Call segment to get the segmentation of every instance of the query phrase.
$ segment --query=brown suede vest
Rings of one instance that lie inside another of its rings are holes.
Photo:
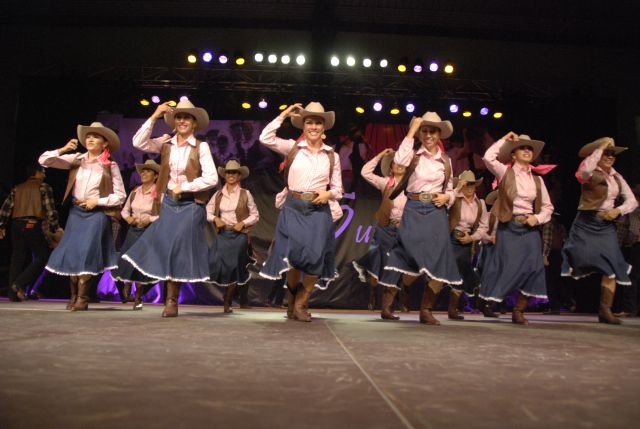
[[[451,233],[459,223],[461,218],[461,212],[463,196],[455,199],[456,200],[449,211],[449,233]],[[472,226],[471,230],[469,234],[472,235],[477,229],[479,225],[483,212],[482,206],[480,200],[475,196],[475,200],[477,204],[477,211],[476,218]]]
[[[169,180],[170,167],[169,165],[172,142],[168,142],[163,144],[161,151],[161,163],[160,170],[156,184],[157,199],[159,204],[161,196],[166,191]],[[190,183],[202,175],[201,165],[199,159],[199,150],[201,141],[196,140],[195,148],[191,148],[184,173]],[[194,192],[194,200],[200,204],[207,204],[209,193],[207,189],[199,192]]]
[[[389,226],[390,220],[391,212],[393,208],[393,201],[389,197],[396,185],[394,182],[394,185],[390,187],[388,185],[382,192],[382,198],[381,203],[379,208],[374,215],[374,217],[378,223],[383,226]]]
[[[497,220],[496,216],[492,213],[490,213],[489,221],[489,225],[487,233],[490,237],[493,233],[496,225],[496,220]]]
[[[14,204],[12,212],[12,218],[33,217],[43,219],[45,215],[44,209],[42,205],[42,196],[40,192],[40,187],[42,183],[42,179],[29,178],[28,180],[16,186],[14,192]]]
[[[241,188],[240,190],[240,194],[237,205],[235,210],[236,218],[238,223],[243,221],[250,215],[248,204],[248,195],[246,190]],[[219,191],[216,196],[214,202],[214,217],[220,217],[220,208],[221,200],[223,195],[221,191]]]
[[[158,199],[154,198],[152,205],[151,215],[156,216],[160,215],[159,214],[159,206]],[[137,188],[131,192],[128,198],[129,200],[129,204],[131,205],[135,198],[138,188]]]
[[[394,199],[402,192],[406,189],[409,179],[414,173],[419,161],[420,155],[414,155],[411,162],[407,168],[403,177],[402,181],[395,187],[394,191],[390,194],[389,198]],[[449,181],[451,176],[451,166],[449,158],[445,153],[441,151],[441,161],[444,166],[444,172],[445,176],[444,181],[442,187],[442,192],[445,192]]]
[[[498,196],[496,201],[491,210],[491,212],[497,217],[500,222],[509,222],[513,216],[513,202],[517,195],[517,189],[515,180],[515,173],[510,166],[500,182],[498,189]],[[541,208],[541,193],[542,179],[538,176],[534,175],[534,180],[536,188],[536,197],[534,202],[533,213],[538,214]]]
[[[582,190],[578,210],[595,210],[599,209],[606,198],[608,193],[608,187],[605,176],[601,171],[595,170],[592,175],[589,181],[581,185]],[[619,187],[619,193],[622,189],[621,183],[617,175],[613,175]]]
[[[288,181],[290,168],[294,161],[300,149],[296,142],[290,151],[285,158],[284,176],[285,184],[289,188]],[[322,149],[327,155],[329,159],[329,184],[327,188],[331,187],[330,186],[335,164],[334,149]]]
[[[111,170],[111,165],[102,165],[103,172],[99,186],[99,198],[105,198],[114,192]],[[65,203],[73,188],[81,161],[77,158],[73,162],[69,174],[64,196],[62,202]],[[102,209],[106,215],[120,220],[121,215],[120,212],[121,206],[114,206],[112,207],[102,207]]]

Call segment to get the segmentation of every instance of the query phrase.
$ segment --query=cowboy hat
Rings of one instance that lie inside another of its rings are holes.
[[[205,109],[194,106],[192,102],[188,100],[181,100],[173,110],[164,114],[164,119],[166,123],[171,129],[175,129],[175,115],[179,113],[186,113],[194,117],[197,123],[197,127],[195,128],[203,129],[207,128],[209,121],[209,116]]]
[[[485,199],[485,203],[488,205],[493,205],[497,199],[498,195],[498,191],[497,189],[493,191],[486,195]]]
[[[538,158],[545,144],[544,142],[537,140],[533,140],[527,135],[521,134],[516,141],[511,139],[505,142],[500,149],[497,159],[502,163],[506,163],[511,161],[511,153],[515,150],[521,147],[526,146],[531,146],[533,149],[533,154],[532,161]]]
[[[383,176],[387,177],[390,176],[391,172],[391,164],[394,158],[395,152],[395,151],[391,152],[391,153],[384,156],[381,161],[380,164],[381,171]]]
[[[77,130],[78,138],[81,144],[86,147],[85,140],[87,134],[91,133],[95,133],[100,135],[107,141],[109,150],[111,152],[117,151],[120,145],[120,141],[118,135],[114,131],[109,128],[105,127],[102,123],[98,122],[93,122],[90,126],[78,125]]]
[[[467,185],[471,185],[478,186],[483,182],[483,178],[476,179],[474,172],[469,170],[465,170],[458,176],[453,178],[453,186],[456,187],[460,181],[465,181]]]
[[[334,125],[335,121],[335,113],[332,111],[326,112],[323,106],[318,102],[310,102],[304,109],[298,112],[299,116],[291,118],[292,125],[297,128],[303,129],[303,124],[305,117],[311,116],[318,117],[322,118],[324,125],[324,129],[327,130],[331,129]]]
[[[249,169],[245,166],[241,166],[239,162],[235,160],[229,160],[225,167],[218,167],[217,170],[219,175],[223,177],[225,176],[226,172],[232,171],[236,171],[240,172],[240,180],[244,179],[249,176]]]
[[[421,117],[422,121],[420,126],[429,125],[438,128],[440,131],[440,138],[445,139],[451,136],[453,132],[453,127],[450,121],[442,121],[438,114],[434,112],[427,112]]]
[[[158,164],[153,160],[147,159],[144,163],[140,164],[136,163],[135,166],[138,173],[141,174],[143,170],[151,170],[155,172],[157,174],[159,174],[160,170],[160,165]]]
[[[590,155],[604,143],[605,141],[610,140],[611,142],[611,146],[607,147],[606,150],[613,150],[616,155],[628,149],[627,147],[615,146],[614,138],[607,137],[603,137],[585,145],[579,150],[578,155],[579,157],[584,158]]]

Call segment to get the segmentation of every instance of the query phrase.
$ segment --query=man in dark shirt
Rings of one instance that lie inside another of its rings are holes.
[[[46,219],[48,232],[60,234],[58,215],[54,207],[53,193],[51,186],[43,182],[45,175],[44,169],[39,164],[32,164],[27,167],[28,180],[14,187],[0,209],[0,240],[6,236],[7,224],[11,221],[11,231],[12,253],[9,272],[10,298],[15,301],[26,301],[25,287],[36,281],[46,264],[49,253],[49,248],[43,230],[43,223]],[[30,263],[24,268],[25,258],[31,258]]]

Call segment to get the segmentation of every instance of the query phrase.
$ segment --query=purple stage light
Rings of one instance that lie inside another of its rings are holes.
[[[160,97],[156,95],[154,95],[151,97],[151,101],[156,104],[160,103]]]
[[[379,112],[381,111],[383,107],[381,102],[378,101],[374,103],[373,106],[374,111]]]
[[[187,101],[189,100],[188,96],[184,95],[180,97],[180,101]]]
[[[218,58],[219,63],[222,64],[226,64],[228,61],[228,57],[225,55],[220,55]]]
[[[434,72],[438,71],[439,67],[439,65],[435,62],[431,62],[429,66],[429,70],[432,72]]]
[[[455,104],[451,104],[449,107],[450,112],[453,113],[457,113],[459,110],[459,106]]]
[[[414,65],[413,69],[415,73],[421,73],[423,70],[423,66],[419,64],[415,64],[417,65]]]
[[[405,108],[406,112],[411,113],[413,113],[415,110],[415,105],[412,103],[407,103],[405,106]]]
[[[480,109],[480,113],[482,116],[486,116],[489,112],[489,109],[485,107],[484,107]]]
[[[267,108],[268,104],[265,99],[261,99],[261,100],[258,104],[259,108],[263,109]]]

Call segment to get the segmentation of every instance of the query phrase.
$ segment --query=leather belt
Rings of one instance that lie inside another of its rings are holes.
[[[523,215],[514,215],[512,218],[513,221],[520,224],[526,224],[528,219],[529,215],[521,214]]]
[[[464,237],[466,233],[463,231],[456,229],[455,228],[454,233],[455,237],[459,238]]]
[[[192,192],[183,192],[179,194],[174,193],[172,190],[167,190],[166,193],[169,196],[173,199],[177,201],[195,201],[195,194]]]
[[[433,193],[422,192],[420,193],[407,193],[407,198],[408,198],[415,201],[428,202],[430,202],[438,195]]]
[[[295,198],[304,201],[312,202],[316,197],[317,198],[319,194],[315,192],[303,192],[291,191],[291,195]]]
[[[396,227],[394,228],[399,228],[400,224],[400,220],[390,220],[389,222],[389,226]]]

